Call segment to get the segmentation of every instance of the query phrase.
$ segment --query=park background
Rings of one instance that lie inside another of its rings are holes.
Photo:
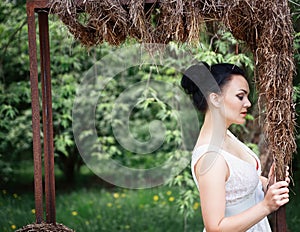
[[[164,185],[147,189],[132,190],[118,187],[106,182],[91,172],[82,161],[73,138],[72,125],[72,109],[76,92],[85,73],[97,61],[117,48],[105,43],[88,49],[79,44],[69,33],[65,26],[54,16],[50,16],[50,39],[53,109],[56,186],[56,199],[57,221],[77,231],[200,231],[203,227],[197,190],[191,178],[188,166],[181,173]],[[32,134],[31,123],[31,109],[26,12],[25,1],[0,1],[0,152],[0,190],[0,231],[12,231],[35,221],[33,185]],[[172,67],[187,64],[181,60],[169,59],[169,66],[159,68],[149,65],[131,68],[114,78],[103,92],[97,106],[96,114],[99,142],[110,156],[125,166],[137,168],[151,168],[175,156],[186,156],[190,154],[185,151],[175,149],[183,142],[176,123],[177,119],[173,111],[159,96],[153,89],[147,89],[147,93],[137,106],[131,119],[132,133],[137,137],[145,140],[149,139],[148,126],[147,122],[154,120],[161,120],[167,128],[167,132],[164,146],[153,155],[137,155],[124,149],[114,138],[109,120],[112,108],[119,94],[130,85],[150,78],[157,81],[163,80],[179,87],[182,74]],[[192,47],[186,45],[171,43],[172,52],[177,53],[188,49],[196,59],[212,64],[220,62],[229,62],[242,66],[246,71],[251,83],[251,99],[253,103],[246,126],[236,126],[230,129],[257,153],[263,152],[258,135],[252,131],[259,131],[255,87],[253,78],[254,64],[251,51],[223,28],[212,24],[207,24],[207,33],[201,35],[200,46]],[[300,160],[296,151],[291,168],[294,182],[291,188],[291,201],[287,207],[287,221],[290,231],[300,231],[300,200],[299,196]],[[297,70],[294,81],[294,100],[296,104],[296,112],[299,116],[300,86],[300,56],[297,52],[300,48],[300,0],[290,1],[295,34],[295,62]],[[122,47],[134,45],[136,41],[128,40]],[[166,94],[171,99],[175,97],[170,89]],[[300,138],[297,132],[296,141],[300,146]],[[104,158],[101,154],[96,154],[100,160]]]

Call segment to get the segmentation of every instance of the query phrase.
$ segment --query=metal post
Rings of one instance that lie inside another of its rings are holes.
[[[38,79],[38,72],[37,55],[36,32],[35,18],[34,9],[34,5],[27,5],[28,36],[30,64],[30,72],[31,94],[32,116],[33,142],[33,147],[34,169],[34,185],[35,205],[35,209],[36,223],[41,223],[43,220],[43,199],[42,176],[42,166],[41,151],[40,128],[40,111],[39,102]]]
[[[41,68],[42,95],[43,115],[43,123],[44,145],[44,157],[45,179],[45,185],[46,207],[46,223],[56,223],[55,197],[55,186],[54,163],[53,131],[52,114],[52,101],[51,86],[50,63],[49,33],[48,16],[48,12],[42,11],[38,11],[39,28],[40,46]]]
[[[275,228],[274,232],[287,232],[286,215],[286,210],[285,206],[281,206],[275,213],[275,219],[274,217],[275,221]]]
[[[285,205],[282,205],[274,214],[274,232],[287,232],[288,230],[287,231],[286,214],[286,209]],[[276,173],[276,180],[280,181],[282,179],[280,179],[281,177],[277,175],[279,173]],[[285,172],[286,171],[282,172],[285,173]]]

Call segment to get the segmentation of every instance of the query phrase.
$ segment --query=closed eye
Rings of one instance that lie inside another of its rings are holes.
[[[240,101],[242,101],[244,96],[245,95],[236,95]]]

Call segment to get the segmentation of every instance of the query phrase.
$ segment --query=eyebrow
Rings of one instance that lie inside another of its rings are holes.
[[[241,91],[245,93],[245,94],[249,94],[248,93],[245,89],[239,89],[239,91]]]

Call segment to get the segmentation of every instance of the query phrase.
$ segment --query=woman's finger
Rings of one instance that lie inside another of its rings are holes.
[[[275,163],[273,162],[271,166],[269,172],[269,176],[268,174],[269,177],[273,176],[275,168]]]
[[[280,181],[275,183],[269,188],[278,189],[284,187],[288,187],[288,183],[285,181]]]
[[[285,180],[289,185],[290,183],[290,178],[287,176],[285,179]]]

